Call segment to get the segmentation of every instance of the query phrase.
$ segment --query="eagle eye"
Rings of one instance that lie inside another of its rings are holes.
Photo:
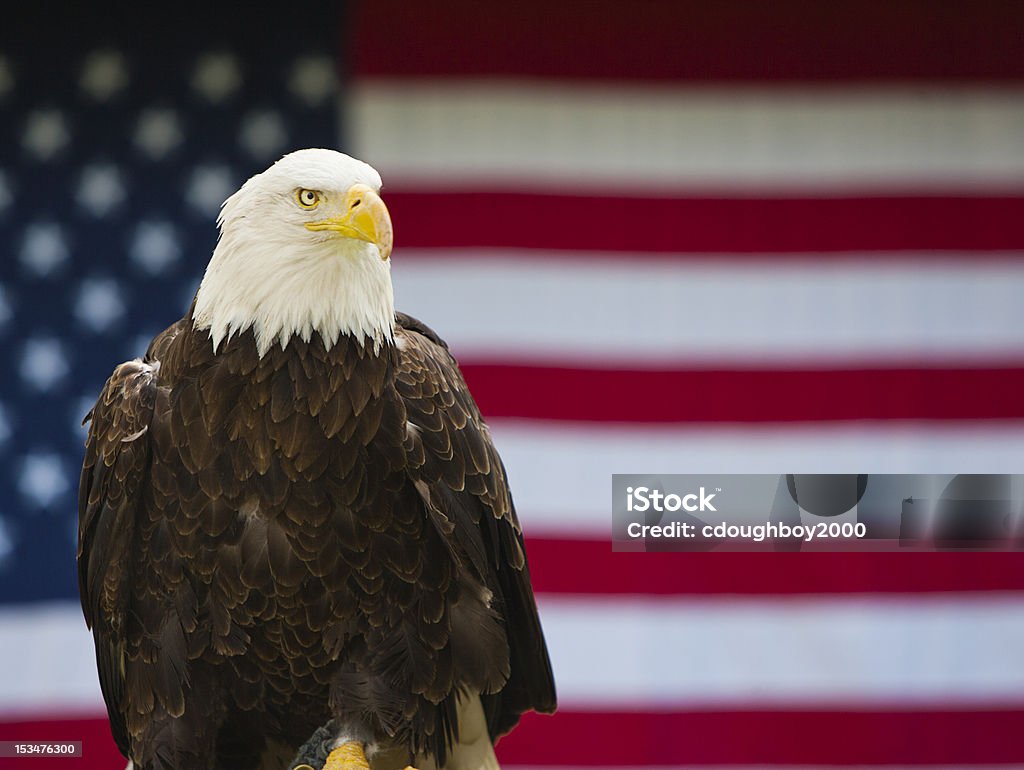
[[[319,203],[321,198],[320,193],[314,190],[302,188],[296,191],[296,198],[299,205],[303,208],[309,210],[315,208]]]

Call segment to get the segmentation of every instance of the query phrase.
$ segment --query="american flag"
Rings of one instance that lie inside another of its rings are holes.
[[[425,320],[448,340],[493,431],[516,496],[559,689],[559,714],[530,717],[497,747],[505,766],[964,767],[1024,765],[1024,561],[1016,553],[854,554],[612,553],[609,540],[612,473],[1014,473],[1024,467],[1024,7],[1017,2],[658,2],[376,3],[259,15],[212,9],[192,20],[82,19],[60,26],[27,17],[0,32],[0,342],[8,362],[0,402],[0,739],[85,740],[86,767],[116,767],[74,582],[75,490],[84,434],[78,424],[107,374],[184,311],[212,249],[218,204],[247,177],[298,146],[336,146],[378,167],[397,233],[393,267],[398,307]]]

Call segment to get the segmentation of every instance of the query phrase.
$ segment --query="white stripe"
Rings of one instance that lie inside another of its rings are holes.
[[[433,327],[460,357],[515,358],[568,362],[592,360],[686,362],[734,358],[778,364],[779,359],[812,357],[820,362],[855,357],[901,361],[1019,355],[1024,351],[1024,260],[1010,258],[972,263],[968,255],[936,261],[889,260],[774,260],[769,263],[646,260],[628,255],[577,255],[570,259],[553,254],[489,254],[465,260],[425,251],[405,259],[397,253],[393,270],[397,306]]]
[[[735,184],[780,187],[884,185],[1019,185],[1024,179],[1024,91],[1018,88],[937,87],[730,88],[724,89],[565,84],[427,81],[386,80],[358,82],[348,109],[356,153],[379,168],[387,185],[427,182],[433,188],[495,181],[533,186],[544,183],[649,187],[684,184]]]
[[[840,702],[934,705],[1019,702],[1024,688],[1024,661],[1018,653],[1024,643],[1024,600],[1007,597],[925,596],[860,599],[712,600],[637,600],[561,598],[543,595],[540,606],[563,709],[606,709]],[[91,645],[77,605],[59,604],[39,608],[5,609],[0,617],[0,714],[103,713]]]
[[[87,629],[79,605],[70,603],[49,604],[5,607],[0,610],[0,704],[0,713],[11,712],[26,714],[66,711],[103,713],[103,702],[99,686],[91,634]]]
[[[1024,424],[985,424],[942,426],[897,423],[739,426],[667,427],[606,426],[491,420],[491,430],[506,467],[519,515],[527,535],[566,534],[577,537],[607,537],[611,527],[611,474],[846,473],[998,473],[1015,474],[1024,466]]]
[[[1018,653],[1024,643],[1024,600],[1019,598],[941,597],[787,600],[663,600],[565,599],[542,595],[540,606],[562,708],[602,710],[631,707],[821,703],[928,704],[1019,702],[1024,691],[1024,659]]]

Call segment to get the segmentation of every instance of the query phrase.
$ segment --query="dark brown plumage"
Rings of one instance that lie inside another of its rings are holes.
[[[251,328],[221,344],[215,355],[208,330],[194,330],[190,314],[155,339],[143,360],[121,364],[110,377],[93,410],[80,486],[79,576],[83,608],[95,640],[100,679],[117,745],[142,768],[254,767],[270,742],[293,750],[331,716],[367,726],[378,740],[444,761],[457,731],[456,698],[480,693],[492,739],[510,730],[525,710],[553,711],[554,682],[530,584],[523,543],[502,464],[480,414],[446,345],[424,325],[399,313],[393,339],[378,350],[347,335],[328,348],[318,334],[273,347],[260,359]]]

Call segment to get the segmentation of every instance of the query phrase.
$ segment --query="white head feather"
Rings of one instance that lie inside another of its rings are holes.
[[[382,259],[378,245],[329,232],[309,230],[305,224],[343,213],[347,190],[359,183],[379,192],[382,183],[378,172],[364,162],[328,149],[305,149],[286,155],[265,171],[254,176],[224,202],[218,221],[220,236],[197,295],[193,320],[195,329],[209,329],[215,351],[226,338],[253,328],[260,357],[278,342],[284,348],[294,335],[308,342],[316,331],[330,348],[345,333],[378,347],[393,338],[394,306],[389,259]],[[315,211],[303,209],[296,197],[299,190],[315,190],[323,196]]]

